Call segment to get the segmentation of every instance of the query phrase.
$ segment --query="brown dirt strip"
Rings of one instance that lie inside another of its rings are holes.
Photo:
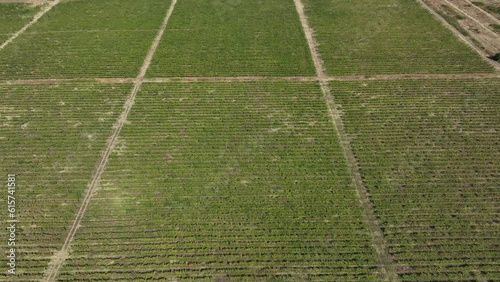
[[[475,22],[481,26],[489,32],[493,33],[494,35],[499,36],[499,34],[495,33],[490,26],[492,24],[500,24],[500,20],[497,19],[490,14],[473,4],[467,0],[443,0],[453,8],[461,12]]]
[[[59,0],[55,0],[51,2],[46,7],[34,16],[32,20],[15,33],[6,41],[0,45],[0,51],[2,50],[19,36],[23,33],[30,27],[34,24],[42,17],[48,12],[56,5],[61,1]]]
[[[350,140],[345,131],[341,113],[336,104],[329,85],[323,62],[317,48],[317,43],[313,35],[313,31],[309,24],[301,0],[294,0],[295,6],[301,22],[309,47],[326,104],[341,147],[345,158],[350,169],[352,181],[356,189],[357,195],[364,213],[364,220],[370,232],[375,250],[377,254],[377,262],[381,270],[381,274],[385,281],[399,281],[393,260],[389,254],[386,242],[380,224],[376,218],[374,208],[362,179],[358,163],[351,146]]]
[[[487,54],[456,29],[451,25],[433,9],[422,0],[415,0],[423,7],[427,10],[446,27],[453,32],[453,34],[459,38],[464,42],[471,48],[476,51],[480,55],[483,60],[492,66],[498,71],[500,71],[500,64],[493,61],[487,58],[488,54]]]
[[[45,0],[0,0],[0,4],[5,3],[23,3],[37,5],[43,4],[49,1]]]
[[[477,79],[500,78],[500,73],[466,73],[462,74],[396,74],[374,75],[360,75],[332,76],[325,78],[329,81],[353,81],[376,80],[420,80],[445,79],[450,80],[473,79]],[[180,82],[242,82],[265,81],[297,81],[308,82],[321,80],[317,77],[304,76],[284,77],[276,77],[242,76],[240,77],[166,77],[144,78],[142,83],[157,83]],[[30,79],[10,80],[0,81],[0,85],[18,85],[57,84],[75,82],[83,82],[107,84],[135,83],[136,78],[77,78],[75,79]]]
[[[177,0],[172,0],[171,4],[167,12],[163,22],[148,52],[138,75],[135,79],[133,88],[130,95],[125,103],[123,111],[116,122],[113,127],[114,130],[108,141],[98,165],[86,192],[85,196],[76,215],[75,219],[69,230],[61,250],[56,253],[51,260],[46,271],[44,281],[55,281],[60,269],[64,263],[69,254],[69,249],[72,242],[80,225],[91,200],[95,193],[102,175],[106,168],[110,155],[116,144],[119,135],[125,123],[133,105],[137,94],[144,80],[145,75],[165,30],[177,2]]]

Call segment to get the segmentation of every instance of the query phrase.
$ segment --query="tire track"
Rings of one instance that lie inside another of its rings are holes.
[[[419,4],[429,12],[446,27],[456,36],[460,39],[479,54],[482,59],[490,65],[494,67],[497,72],[500,71],[500,64],[488,59],[487,57],[488,55],[482,50],[478,47],[470,40],[462,34],[456,29],[452,26],[442,17],[433,9],[422,0],[416,0]]]
[[[137,94],[143,83],[147,71],[165,30],[177,2],[177,0],[172,0],[171,4],[167,12],[163,22],[146,56],[143,64],[138,75],[134,81],[134,86],[128,98],[125,103],[123,111],[114,125],[114,129],[113,133],[108,140],[104,151],[95,172],[89,185],[84,198],[76,215],[76,217],[68,232],[61,250],[54,255],[49,264],[43,281],[55,281],[60,269],[69,255],[69,249],[72,242],[80,225],[91,200],[95,193],[102,175],[105,170],[111,153],[116,145],[117,139],[125,123],[133,105]]]
[[[458,74],[393,74],[371,75],[358,75],[330,76],[326,79],[329,81],[359,81],[382,80],[436,80],[441,79],[452,80],[477,79],[500,78],[500,73],[460,73]],[[304,82],[319,81],[319,78],[314,76],[271,77],[261,76],[242,76],[240,77],[160,77],[144,78],[142,83],[158,83],[181,82],[189,83],[194,82],[243,82],[272,81],[276,82],[283,81],[299,81]],[[54,84],[73,82],[85,82],[107,84],[134,83],[137,78],[71,78],[69,79],[24,79],[0,81],[0,85],[21,85]]]
[[[390,257],[384,235],[375,215],[375,211],[367,190],[363,182],[357,160],[355,156],[348,137],[345,131],[340,111],[337,104],[336,104],[329,85],[329,80],[324,67],[323,62],[317,48],[317,43],[313,35],[313,31],[308,22],[308,18],[305,14],[304,7],[301,0],[294,0],[297,12],[299,16],[312,57],[323,95],[342,150],[350,170],[353,185],[354,185],[363,210],[364,218],[366,224],[369,230],[377,256],[377,262],[381,269],[381,273],[385,281],[399,281],[392,258]]]
[[[35,15],[33,19],[27,24],[20,29],[20,30],[15,33],[6,41],[0,45],[0,51],[2,50],[8,45],[12,42],[34,24],[42,17],[48,12],[56,5],[61,1],[59,0],[55,0],[51,2],[50,2],[47,7]]]

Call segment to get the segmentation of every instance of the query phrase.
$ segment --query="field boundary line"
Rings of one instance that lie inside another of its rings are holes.
[[[327,77],[327,81],[360,81],[383,80],[431,80],[446,79],[450,80],[471,79],[477,79],[500,78],[500,73],[458,73],[454,74],[392,74],[370,75],[357,75],[331,76]],[[193,82],[257,82],[261,81],[280,82],[292,81],[303,82],[315,82],[321,80],[315,76],[270,77],[262,76],[240,76],[238,77],[160,77],[144,78],[142,83],[157,83],[180,82],[190,83]],[[8,80],[0,81],[0,85],[28,85],[51,84],[78,82],[106,84],[115,84],[134,83],[136,78],[58,78],[54,79],[26,79]]]
[[[462,34],[450,24],[440,15],[432,8],[428,5],[422,0],[416,0],[422,7],[428,11],[438,20],[446,27],[456,36],[469,46],[471,48],[477,52],[483,60],[494,68],[498,73],[500,70],[500,64],[493,61],[487,58],[488,54],[487,54],[473,43],[472,41]]]
[[[472,3],[472,2],[468,0],[464,0],[464,2],[468,3],[470,5],[481,12],[482,13],[487,16],[492,20],[496,22],[496,23],[500,25],[500,20],[495,17],[486,11]]]
[[[107,143],[98,165],[90,183],[89,184],[83,200],[81,204],[74,220],[65,239],[64,243],[60,251],[57,252],[50,261],[43,281],[55,281],[60,269],[68,256],[70,246],[81,224],[83,218],[91,200],[95,194],[102,175],[105,170],[111,154],[116,144],[119,135],[125,123],[135,101],[136,96],[143,83],[147,70],[156,51],[177,2],[177,0],[172,0],[171,4],[161,25],[144,60],[143,64],[138,75],[135,79],[132,90],[124,105],[124,109],[113,126],[113,133],[108,139]]]
[[[372,203],[369,197],[368,191],[363,182],[358,163],[345,130],[341,114],[332,94],[325,68],[317,47],[318,45],[314,37],[312,29],[304,10],[304,6],[301,0],[294,0],[295,5],[309,47],[325,102],[335,130],[344,156],[350,169],[351,179],[356,191],[363,213],[364,220],[369,230],[377,256],[377,262],[380,268],[384,281],[399,281],[392,258],[390,257],[384,235],[375,215],[375,211]]]
[[[0,45],[0,51],[2,50],[30,27],[34,24],[48,12],[56,5],[59,4],[60,0],[55,0],[51,2],[50,2],[46,8],[42,10],[34,16],[32,20],[15,33],[8,39],[5,42]]]

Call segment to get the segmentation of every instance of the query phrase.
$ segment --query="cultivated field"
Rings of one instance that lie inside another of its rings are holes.
[[[23,4],[19,4],[7,3],[2,4],[0,0],[0,44],[6,41],[12,34],[16,32],[32,19],[32,18],[38,10],[38,8]]]
[[[500,227],[499,223],[500,151],[500,65],[485,58],[422,6],[423,2],[412,0],[246,0],[56,0],[38,5],[0,2],[0,149],[1,161],[0,220],[1,281],[479,281],[500,281]],[[15,212],[7,184],[8,174],[15,174]],[[7,228],[15,218],[15,233]],[[15,253],[15,270],[8,264]],[[7,245],[14,235],[16,246]]]

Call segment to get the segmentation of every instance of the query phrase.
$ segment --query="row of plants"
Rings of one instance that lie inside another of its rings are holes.
[[[318,42],[318,47],[327,71],[330,75],[369,74],[433,73],[448,73],[493,72],[493,68],[481,59],[479,55],[455,36],[416,1],[386,0],[371,1],[366,0],[353,2],[346,0],[304,0],[306,11]]]
[[[144,84],[140,92],[101,181],[101,185],[75,238],[70,258],[63,267],[60,278],[84,279],[90,275],[97,279],[104,277],[118,280],[126,276],[139,280],[155,274],[134,271],[154,269],[158,275],[180,275],[180,279],[201,275],[201,280],[225,273],[229,279],[264,279],[284,273],[310,276],[317,280],[368,279],[378,276],[376,255],[345,163],[317,83],[191,83]],[[313,138],[318,141],[303,147],[303,138]],[[283,129],[270,132],[274,127]],[[268,159],[260,156],[276,156]]]

